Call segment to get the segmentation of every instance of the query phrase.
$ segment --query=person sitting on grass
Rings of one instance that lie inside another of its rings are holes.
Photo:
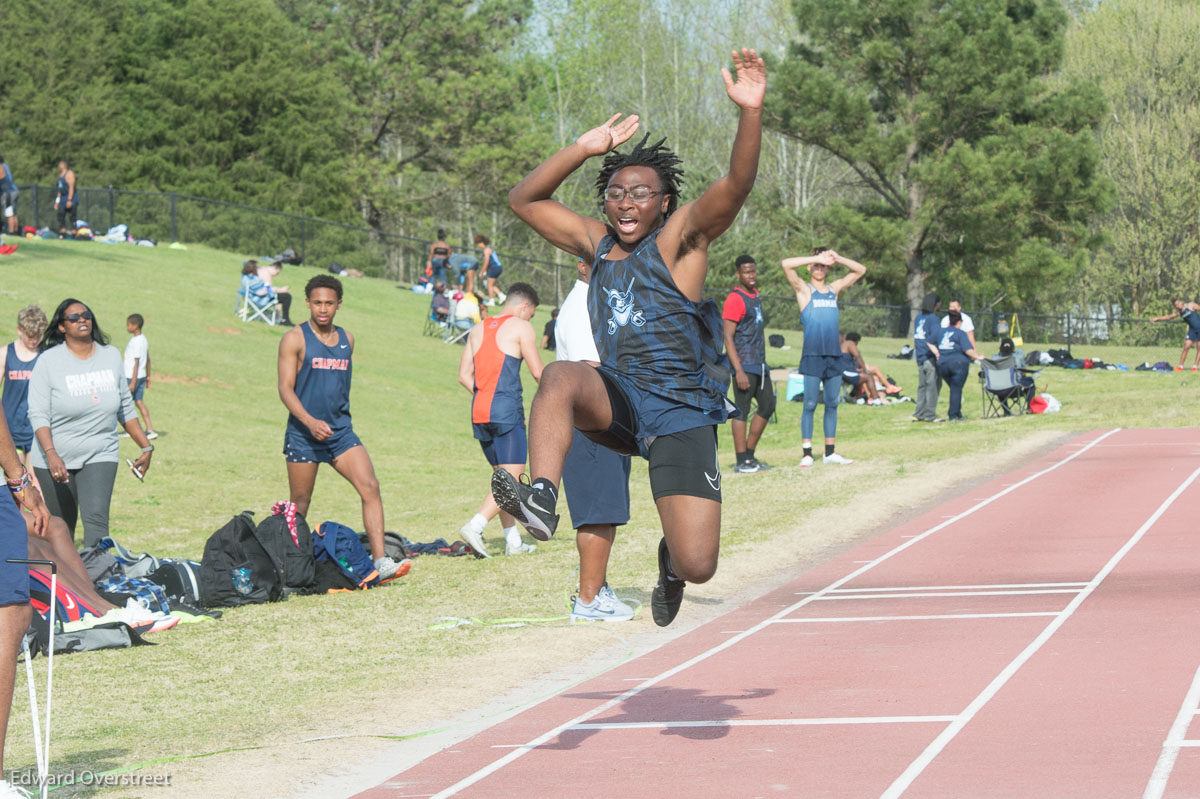
[[[883,377],[877,368],[872,369],[865,364],[857,345],[861,340],[861,335],[852,331],[840,337],[840,345],[842,352],[842,378],[844,382],[854,387],[856,393],[861,393],[868,405],[877,406],[885,404],[879,391],[876,387],[877,375]]]
[[[651,595],[652,616],[659,627],[671,624],[681,606],[686,581],[706,583],[716,572],[721,530],[721,483],[716,426],[728,419],[728,361],[722,354],[720,313],[714,302],[703,300],[709,245],[732,225],[755,183],[760,152],[766,73],[764,62],[753,49],[733,53],[736,82],[728,69],[721,69],[726,93],[740,112],[728,170],[691,203],[678,203],[683,176],[680,159],[659,141],[650,145],[648,135],[627,152],[614,152],[637,132],[638,116],[613,116],[540,164],[509,193],[509,204],[517,216],[556,247],[592,263],[587,303],[601,366],[559,360],[547,366],[533,403],[530,430],[532,485],[520,483],[504,469],[493,472],[492,490],[498,504],[542,541],[552,537],[560,519],[555,511],[564,462],[575,430],[621,454],[640,453],[649,460],[649,481],[664,532],[658,548],[659,580]],[[557,188],[591,158],[606,155],[595,183],[605,218],[601,221],[575,213],[552,198]]]
[[[1189,348],[1196,348],[1195,360],[1192,367],[1193,372],[1200,370],[1200,304],[1177,299],[1173,301],[1175,311],[1168,315],[1152,318],[1150,322],[1158,322],[1179,318],[1186,323],[1188,327],[1185,337],[1183,348],[1176,371],[1183,371]]]

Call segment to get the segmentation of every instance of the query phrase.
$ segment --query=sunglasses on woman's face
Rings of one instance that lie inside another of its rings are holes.
[[[83,311],[85,312],[69,314],[65,316],[66,321],[73,323],[77,323],[81,320],[86,320],[90,321],[94,319],[93,313],[89,310]]]

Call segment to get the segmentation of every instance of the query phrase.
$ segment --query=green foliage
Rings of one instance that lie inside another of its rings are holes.
[[[1117,203],[1111,213],[1096,220],[1108,242],[1090,263],[1083,289],[1091,296],[1125,303],[1134,314],[1167,312],[1169,299],[1200,297],[1200,257],[1197,221],[1200,216],[1200,95],[1200,11],[1195,4],[1170,0],[1147,0],[1137,3],[1105,3],[1082,17],[1069,36],[1064,68],[1065,80],[1091,80],[1111,107],[1100,127],[1101,167],[1117,186]]]
[[[346,218],[344,170],[346,144],[337,124],[344,105],[330,70],[319,68],[301,30],[288,21],[270,0],[143,0],[33,3],[27,0],[0,3],[0,29],[5,30],[5,51],[19,54],[30,69],[6,69],[0,99],[9,110],[2,139],[20,182],[51,180],[59,157],[70,160],[81,185],[165,189],[335,218]],[[46,26],[45,19],[66,20],[62,25]]]
[[[776,75],[768,100],[768,125],[804,143],[820,147],[852,169],[858,192],[846,194],[826,209],[818,226],[878,259],[871,273],[875,288],[887,297],[917,303],[930,276],[942,290],[955,284],[1006,296],[1016,306],[1035,308],[1045,279],[1068,278],[1077,262],[1069,253],[1092,244],[1087,225],[1090,215],[1110,204],[1111,187],[1100,173],[1098,151],[1090,131],[1105,107],[1096,87],[1076,81],[1052,86],[1045,79],[1060,63],[1067,16],[1058,2],[882,0],[852,4],[796,0],[794,9],[803,34],[783,61],[772,65]]]

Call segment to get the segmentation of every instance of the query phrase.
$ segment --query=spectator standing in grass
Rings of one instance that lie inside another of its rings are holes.
[[[451,248],[445,240],[446,232],[440,228],[437,232],[437,240],[431,244],[427,261],[426,274],[431,282],[442,281],[448,283],[451,279],[449,260],[452,252]]]
[[[952,422],[964,420],[961,408],[962,391],[967,379],[971,362],[980,360],[981,356],[975,350],[965,332],[961,330],[961,316],[957,311],[951,311],[948,315],[949,327],[941,331],[938,347],[937,369],[940,377],[948,383],[950,389],[948,419]]]
[[[559,308],[556,308],[551,311],[551,318],[544,327],[541,343],[541,348],[552,352],[556,350],[556,326],[559,315]]]
[[[630,456],[616,453],[575,430],[563,467],[563,483],[572,523],[576,531],[576,545],[579,558],[579,589],[570,615],[572,622],[630,620],[635,613],[632,607],[618,599],[607,583],[607,567],[618,526],[626,524],[630,517],[629,477],[631,466]],[[590,264],[579,258],[577,282],[565,298],[556,331],[558,360],[584,363],[593,367],[599,367],[599,356],[587,305]]]
[[[59,174],[56,185],[55,207],[60,235],[74,235],[77,219],[77,193],[76,174],[70,169],[67,160],[61,160],[58,164]]]
[[[83,302],[70,298],[61,302],[52,316],[39,346],[40,355],[30,378],[28,399],[29,419],[37,443],[30,460],[50,513],[63,519],[74,537],[76,523],[82,518],[85,546],[91,546],[109,534],[109,514],[113,487],[119,461],[118,422],[142,449],[133,465],[143,476],[148,469],[154,447],[142,430],[124,375],[122,356],[101,331],[92,311]]]
[[[479,261],[474,255],[467,253],[452,253],[449,257],[449,264],[454,272],[454,286],[469,293],[474,292],[474,283]]]
[[[776,406],[776,398],[766,361],[765,322],[762,310],[762,301],[756,288],[757,280],[756,263],[749,254],[736,257],[735,267],[738,283],[726,298],[722,314],[724,347],[733,371],[734,402],[741,416],[730,420],[736,459],[735,470],[740,473],[753,473],[769,469],[768,465],[756,459],[755,448]],[[756,413],[749,423],[751,403],[756,403]]]
[[[976,342],[974,334],[975,327],[970,316],[962,311],[962,303],[960,299],[951,299],[948,304],[948,313],[958,313],[961,318],[961,329],[967,336],[973,349],[976,348]],[[951,326],[949,314],[941,319],[940,326],[944,329]]]
[[[936,293],[930,292],[923,299],[920,314],[914,319],[914,355],[919,373],[916,406],[912,420],[918,422],[939,422],[944,421],[936,415],[936,411],[941,379],[938,373],[937,364],[939,353],[937,345],[940,323],[936,313],[940,305],[940,298]]]
[[[4,775],[2,757],[15,684],[16,662],[22,639],[31,621],[28,567],[22,564],[7,563],[7,559],[28,559],[28,540],[25,521],[17,503],[31,512],[32,530],[36,535],[45,535],[50,516],[41,496],[32,487],[32,479],[24,468],[11,440],[7,426],[0,419],[0,466],[3,470],[7,486],[16,502],[0,499],[0,777]],[[0,799],[17,799],[30,796],[5,780],[0,779]]]
[[[802,355],[798,369],[804,377],[804,406],[801,423],[803,456],[799,466],[806,467],[813,465],[812,444],[816,407],[820,394],[824,403],[823,426],[825,441],[823,463],[843,465],[853,462],[835,452],[838,405],[842,381],[842,353],[839,336],[838,294],[862,278],[866,270],[862,264],[843,257],[826,247],[815,247],[810,256],[785,259],[782,264],[786,278],[795,292],[804,330]],[[827,284],[826,279],[830,268],[835,265],[845,266],[849,273]],[[807,266],[810,278],[807,282],[801,280],[794,270],[801,266]]]
[[[283,451],[286,461],[290,498],[301,515],[307,515],[320,463],[328,463],[354,487],[361,497],[363,522],[372,558],[381,580],[405,575],[412,564],[407,559],[397,562],[384,552],[384,512],[378,481],[368,452],[353,430],[349,405],[355,337],[332,322],[342,303],[343,288],[339,279],[320,273],[309,280],[304,289],[311,318],[284,334],[278,350],[278,394],[289,412]]]
[[[14,180],[11,169],[0,153],[0,207],[7,222],[8,233],[15,235],[19,233],[17,210],[18,189]]]
[[[497,302],[504,303],[506,298],[504,292],[500,291],[497,284],[498,279],[502,272],[502,265],[499,258],[490,245],[489,238],[479,233],[475,238],[475,242],[483,251],[482,261],[486,282],[487,291],[486,306],[494,306]]]
[[[474,434],[492,470],[504,470],[517,479],[524,474],[528,450],[520,369],[523,360],[535,380],[541,380],[543,366],[535,342],[535,331],[529,321],[535,313],[539,298],[532,286],[517,282],[511,288],[500,315],[486,318],[470,330],[460,363],[459,382],[472,393],[471,414]],[[505,539],[505,555],[530,553],[536,550],[536,545],[524,543],[512,515],[502,512],[489,490],[479,510],[459,531],[465,540],[481,557],[489,557],[481,534],[491,519],[500,514]]]
[[[1184,345],[1176,371],[1183,371],[1189,348],[1194,348],[1196,352],[1195,360],[1192,367],[1193,372],[1200,370],[1200,304],[1177,299],[1173,301],[1175,311],[1168,315],[1152,318],[1152,322],[1168,321],[1172,319],[1179,318],[1187,324],[1188,328],[1185,336]]]
[[[125,377],[129,382],[130,394],[143,420],[147,438],[154,441],[159,435],[154,430],[144,398],[145,390],[150,386],[151,376],[150,361],[147,338],[142,332],[144,316],[134,313],[127,318],[127,330],[132,336],[125,349],[124,356]]]
[[[33,440],[33,431],[28,418],[28,392],[30,376],[39,356],[38,346],[47,326],[47,318],[39,306],[30,304],[18,313],[18,338],[5,347],[5,360],[4,385],[0,401],[4,411],[4,416],[14,444],[23,457],[23,463],[28,469]]]

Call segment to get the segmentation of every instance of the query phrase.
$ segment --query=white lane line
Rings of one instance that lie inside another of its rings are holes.
[[[585,723],[573,725],[568,730],[658,729],[717,727],[803,726],[850,725],[911,723],[948,723],[956,719],[955,715],[930,715],[926,716],[853,717],[808,718],[792,719],[735,719],[691,721],[668,721],[593,723]]]
[[[944,748],[1008,681],[1054,634],[1092,593],[1176,500],[1200,475],[1200,467],[1187,477],[1126,542],[1089,583],[1045,629],[1017,657],[1012,660],[944,731],[935,738],[882,795],[879,799],[895,799],[902,794]]]
[[[582,723],[615,707],[655,685],[732,646],[747,637],[769,626],[772,621],[789,615],[824,593],[835,590],[923,540],[1005,496],[1078,458],[1102,441],[1118,432],[1122,428],[1113,428],[1064,458],[983,500],[954,517],[938,524],[892,549],[870,563],[852,571],[819,591],[785,608],[741,634],[731,638],[677,665],[580,715],[549,730],[531,741],[523,748],[515,750],[476,771],[436,794],[434,799],[446,799],[479,782],[517,759],[527,752],[554,738],[573,725]]]
[[[859,594],[849,595],[845,594],[818,596],[814,597],[814,601],[848,601],[917,598],[959,597],[976,596],[1015,596],[1061,594],[1075,594],[1084,589],[1079,588],[1069,589],[1048,589],[997,591],[932,592],[895,593],[885,594]]]
[[[842,594],[871,592],[870,593],[901,591],[905,592],[912,591],[978,590],[1073,587],[1084,588],[1087,584],[1086,580],[1079,582],[1022,583],[1000,584],[956,585],[928,586],[888,587],[852,588],[837,589],[828,593]]]
[[[1184,740],[1191,722],[1200,704],[1200,669],[1198,669],[1164,743],[1160,754],[1143,795],[1143,799],[1158,799],[1163,796],[1181,747],[1198,745],[1198,742]]]
[[[890,616],[844,617],[787,618],[775,620],[773,624],[800,623],[874,622],[885,621],[941,620],[954,619],[990,619],[1013,618],[1048,617],[1057,616],[1060,611],[1048,611],[1046,612],[1025,612],[1003,613],[957,614]]]

